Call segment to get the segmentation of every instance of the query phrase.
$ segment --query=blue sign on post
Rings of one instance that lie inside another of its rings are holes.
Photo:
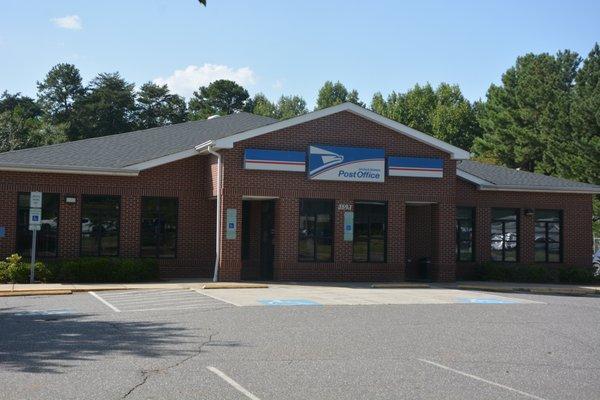
[[[363,148],[329,146],[313,145],[309,147],[309,178],[313,180],[349,181],[368,182],[384,182],[385,174],[385,153],[383,149]]]

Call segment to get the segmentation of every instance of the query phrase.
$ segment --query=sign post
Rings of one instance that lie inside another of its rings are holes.
[[[32,232],[31,262],[30,275],[30,283],[34,283],[35,279],[36,246],[37,236],[37,231],[41,230],[42,206],[42,192],[31,192],[30,195],[29,224],[29,228]]]

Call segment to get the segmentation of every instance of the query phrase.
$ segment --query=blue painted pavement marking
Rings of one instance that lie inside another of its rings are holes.
[[[311,300],[301,299],[260,299],[259,303],[270,306],[317,306],[321,304]]]
[[[511,300],[506,299],[484,298],[462,298],[458,300],[462,303],[479,304],[518,304],[519,302]]]

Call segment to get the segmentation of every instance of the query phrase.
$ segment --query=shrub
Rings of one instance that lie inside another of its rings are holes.
[[[150,259],[131,259],[109,258],[81,258],[72,260],[64,260],[55,262],[51,268],[54,272],[55,280],[62,282],[132,282],[154,280],[158,279],[158,266],[156,260]]]
[[[506,264],[494,263],[484,263],[477,267],[475,274],[478,279],[485,280],[528,283],[590,283],[597,279],[590,268],[565,266],[560,267],[536,264],[526,264],[510,263]]]
[[[0,283],[28,283],[30,280],[30,264],[22,261],[22,257],[17,254],[10,255],[12,256],[7,257],[5,262],[0,262]],[[37,262],[35,265],[35,279],[38,281],[46,282],[51,276],[50,270],[41,262]]]

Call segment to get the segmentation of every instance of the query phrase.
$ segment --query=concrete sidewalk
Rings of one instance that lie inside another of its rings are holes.
[[[587,295],[600,295],[600,285],[582,285],[560,284],[528,283],[498,282],[488,281],[458,281],[457,283],[445,285],[445,287],[454,288],[465,290],[473,290],[497,292],[514,293],[549,294],[556,295],[574,295],[578,296]]]
[[[66,294],[77,292],[120,290],[138,290],[161,289],[222,289],[245,288],[266,288],[269,286],[263,283],[241,282],[222,282],[214,283],[209,280],[173,280],[175,281],[153,282],[127,283],[108,283],[104,284],[100,283],[46,283],[24,284],[0,284],[0,296],[33,295]]]

